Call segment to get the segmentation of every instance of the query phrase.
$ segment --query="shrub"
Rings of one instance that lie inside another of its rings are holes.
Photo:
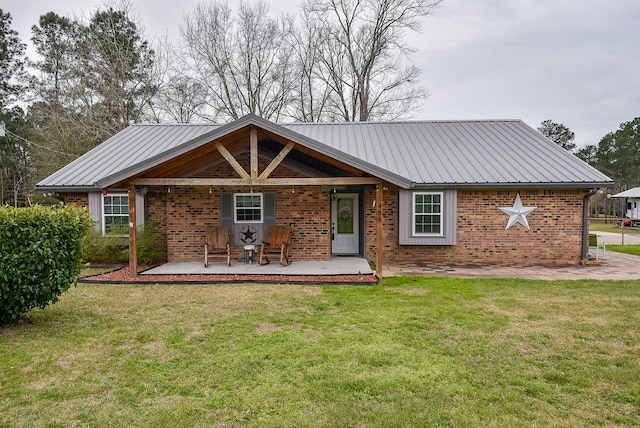
[[[95,231],[91,231],[88,235],[85,241],[85,257],[87,261],[103,263],[126,263],[129,259],[129,250],[128,231],[126,227],[122,229],[113,230],[109,233],[103,236],[100,232]],[[156,249],[156,244],[161,235],[159,229],[159,221],[153,218],[148,220],[144,225],[140,227],[137,233],[137,254],[139,263],[150,264],[160,261],[164,256]]]
[[[0,325],[15,321],[24,313],[36,307],[41,308],[58,301],[60,295],[69,289],[76,281],[82,266],[82,242],[92,223],[87,210],[73,207],[58,206],[54,207],[35,206],[27,208],[0,207]]]
[[[154,218],[150,218],[144,225],[137,234],[137,254],[139,263],[150,264],[160,261],[163,257],[156,249],[156,244],[161,235],[159,228],[160,224],[158,220]]]
[[[128,244],[127,229],[123,227],[123,230],[114,230],[108,233],[103,236],[100,232],[93,230],[89,232],[85,240],[84,249],[85,260],[93,262],[104,263],[126,263],[128,260]]]

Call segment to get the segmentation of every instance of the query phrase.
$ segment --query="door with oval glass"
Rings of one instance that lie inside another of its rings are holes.
[[[332,253],[340,255],[353,254],[359,254],[359,218],[358,207],[359,198],[357,193],[336,193],[332,203]]]

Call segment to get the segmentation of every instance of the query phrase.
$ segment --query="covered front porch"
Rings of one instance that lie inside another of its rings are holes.
[[[209,226],[221,226],[229,230],[232,257],[246,244],[256,244],[266,240],[271,226],[292,227],[292,261],[295,269],[301,269],[300,275],[341,275],[340,266],[349,264],[331,256],[338,254],[360,255],[374,259],[378,267],[382,267],[382,216],[384,203],[383,192],[388,189],[388,182],[368,172],[369,164],[357,166],[358,160],[342,157],[334,158],[335,153],[302,136],[254,118],[249,118],[205,135],[175,153],[109,180],[108,186],[129,189],[129,195],[144,195],[146,205],[139,207],[135,196],[128,199],[130,276],[138,276],[136,214],[139,208],[148,215],[158,215],[166,238],[167,258],[171,263],[164,269],[176,268],[198,275],[247,275],[245,264],[220,265],[221,272],[212,272],[213,266],[207,270],[199,260],[204,248],[205,229]],[[281,272],[283,268],[274,264],[270,266],[250,266],[257,275],[296,274]],[[336,249],[335,243],[342,234],[352,236],[352,247]],[[345,274],[363,274],[370,269],[364,259],[364,265]],[[340,212],[341,202],[350,203],[350,211]],[[351,228],[341,229],[343,219]]]

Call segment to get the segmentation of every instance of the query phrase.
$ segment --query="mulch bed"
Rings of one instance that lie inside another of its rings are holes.
[[[196,283],[200,284],[215,283],[244,283],[248,282],[271,283],[304,284],[365,284],[369,285],[378,283],[378,278],[374,275],[276,275],[236,274],[207,274],[151,275],[139,275],[135,278],[130,278],[128,265],[110,272],[79,278],[80,283],[107,283],[116,284],[131,283],[152,284],[165,283],[169,284],[182,283]],[[142,271],[147,270],[143,266]]]

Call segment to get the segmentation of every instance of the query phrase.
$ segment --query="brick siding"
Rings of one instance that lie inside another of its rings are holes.
[[[166,226],[168,261],[191,261],[203,259],[204,241],[206,225],[221,225],[221,192],[234,192],[243,193],[248,191],[243,187],[219,189],[211,189],[199,187],[173,187],[170,193],[166,194],[166,216],[163,222]],[[276,225],[291,225],[293,233],[290,248],[290,260],[325,260],[330,258],[330,205],[328,192],[322,192],[319,186],[296,186],[293,194],[290,187],[284,188],[278,187],[254,188],[254,192],[268,191],[276,193]],[[163,216],[156,208],[165,209],[158,204],[149,204],[150,214],[159,217]],[[241,258],[243,250],[240,246],[232,249],[235,260]]]
[[[587,190],[550,190],[523,189],[519,190],[459,190],[457,194],[457,244],[452,246],[411,246],[398,244],[398,192],[385,192],[383,252],[383,259],[388,262],[404,260],[471,263],[475,261],[497,263],[578,263],[581,257],[582,243],[582,203]],[[518,223],[505,231],[509,217],[498,208],[513,206],[517,193],[520,193],[523,205],[538,207],[526,217],[531,229],[529,231]],[[366,227],[367,240],[366,255],[368,259],[375,260],[375,223],[371,215]],[[366,195],[369,207],[376,194],[372,192]]]
[[[532,263],[579,263],[581,255],[582,231],[582,203],[587,190],[554,190],[521,189],[517,190],[458,190],[457,195],[457,244],[450,246],[411,246],[398,244],[398,190],[385,190],[383,209],[383,261],[389,263],[404,260],[465,263],[480,262],[503,263],[523,262]],[[205,226],[221,224],[221,192],[276,192],[276,224],[291,225],[293,230],[290,253],[291,260],[328,260],[331,256],[330,194],[319,186],[231,188],[218,188],[177,186],[168,193],[166,188],[151,188],[147,195],[145,204],[148,216],[159,219],[162,236],[159,245],[166,250],[169,261],[194,261],[203,259]],[[365,220],[364,255],[369,260],[376,260],[375,188],[365,185],[362,216]],[[512,206],[518,192],[524,205],[538,207],[527,216],[531,231],[517,224],[505,231],[508,218],[499,208]],[[196,177],[236,177],[236,173],[225,161],[197,173]],[[88,193],[67,193],[61,195],[68,205],[88,206]],[[280,165],[273,173],[272,177],[305,177],[303,172]],[[248,153],[235,156],[248,171],[249,158]],[[238,247],[233,249],[233,258],[242,258],[242,248]],[[260,158],[260,171],[268,165],[269,160]]]
[[[59,198],[61,198],[64,204],[72,206],[81,207],[88,207],[88,202],[89,198],[87,192],[68,192],[66,193],[59,193]]]
[[[149,215],[161,219],[167,241],[167,253],[169,261],[193,261],[203,259],[205,226],[221,224],[221,192],[245,193],[250,192],[276,192],[276,225],[292,225],[293,235],[291,239],[290,260],[328,260],[331,256],[330,225],[330,201],[328,192],[322,192],[321,187],[315,186],[273,187],[237,187],[219,188],[178,186],[171,188],[171,194],[161,189],[163,203],[147,203]],[[197,173],[195,177],[227,178],[238,176],[228,163],[222,162]],[[305,177],[301,172],[280,165],[270,176],[279,178]],[[243,153],[235,156],[238,161],[247,171],[250,162],[248,153]],[[232,258],[241,259],[244,253],[241,247],[232,248]],[[261,171],[269,165],[270,159],[259,158],[259,167]]]

